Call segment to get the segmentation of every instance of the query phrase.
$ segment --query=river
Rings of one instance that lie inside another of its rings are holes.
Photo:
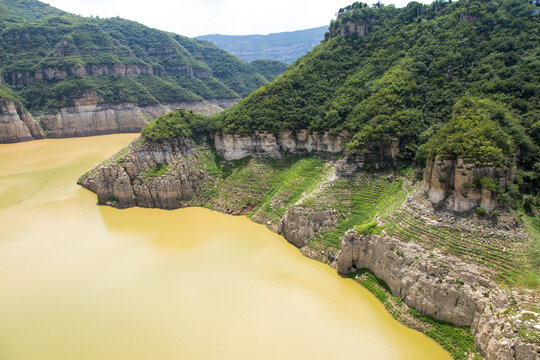
[[[34,141],[0,146],[0,359],[10,360],[29,359],[322,359],[338,358],[357,359],[450,359],[449,355],[431,339],[400,324],[391,317],[377,299],[355,281],[341,277],[330,267],[304,257],[282,237],[243,217],[235,217],[200,208],[165,210],[134,208],[122,210],[97,205],[94,194],[76,185],[77,177],[130,142],[137,135],[122,134],[84,138]]]

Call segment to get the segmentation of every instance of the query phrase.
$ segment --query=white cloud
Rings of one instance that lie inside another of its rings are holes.
[[[152,27],[188,36],[195,36],[214,33],[243,35],[248,34],[262,34],[311,28],[328,24],[338,9],[354,1],[340,0],[273,0],[269,1],[237,0],[130,0],[48,0],[50,5],[54,6],[66,11],[81,15],[107,17],[118,16],[139,22]],[[382,0],[386,4],[394,3],[398,7],[406,5],[410,0]],[[429,3],[433,0],[419,0],[424,3]]]

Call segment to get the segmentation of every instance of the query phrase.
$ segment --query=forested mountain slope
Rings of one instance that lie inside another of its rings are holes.
[[[285,63],[271,62],[249,64],[205,41],[191,39],[183,36],[150,28],[132,21],[116,18],[103,19],[82,17],[70,14],[35,0],[0,0],[0,84],[9,90],[2,90],[2,101],[7,105],[0,113],[0,142],[15,142],[29,139],[30,130],[23,118],[31,119],[30,111],[42,130],[39,136],[58,137],[94,135],[114,132],[139,131],[147,121],[176,108],[187,108],[209,114],[229,106],[277,76],[286,69]],[[21,111],[13,112],[15,108],[24,109],[25,115]]]
[[[498,157],[519,155],[518,163],[530,183],[536,181],[539,170],[540,111],[540,17],[534,6],[525,0],[465,0],[452,3],[437,1],[430,5],[413,2],[400,9],[389,6],[373,8],[359,2],[341,10],[337,20],[332,22],[325,41],[301,59],[278,79],[256,91],[243,101],[217,118],[218,127],[227,132],[242,133],[265,130],[276,133],[286,130],[330,131],[335,134],[348,134],[348,154],[379,154],[384,157],[384,149],[398,142],[400,160],[423,162],[438,155],[449,157],[465,156],[488,162]],[[450,130],[446,127],[437,135],[438,143],[427,141],[455,116],[465,97],[470,97],[467,107],[474,107],[477,118],[458,117],[458,126]],[[479,140],[484,145],[483,154],[467,152],[473,148],[462,146],[468,137],[488,133],[493,133]],[[436,147],[447,139],[452,139],[446,150],[438,153]],[[487,139],[503,136],[509,144],[503,146]],[[461,132],[462,143],[459,136],[444,137],[454,131]],[[462,121],[469,121],[467,132],[460,128]]]
[[[3,0],[1,4],[3,9],[0,25],[0,68],[4,82],[20,95],[29,110],[64,106],[72,104],[73,99],[93,88],[108,103],[135,102],[141,104],[156,104],[176,101],[243,97],[273,78],[277,73],[266,73],[267,78],[259,73],[255,67],[248,64],[208,43],[153,29],[134,22],[118,18],[106,19],[84,18],[69,14],[36,1],[25,1]]]

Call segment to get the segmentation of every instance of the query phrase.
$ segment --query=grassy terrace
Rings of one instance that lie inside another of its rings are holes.
[[[400,177],[396,179],[381,175],[370,175],[359,177],[339,178],[326,186],[323,190],[308,197],[299,204],[302,206],[317,209],[334,209],[339,211],[344,215],[344,219],[334,228],[322,231],[317,238],[310,243],[311,247],[316,249],[325,248],[339,249],[339,239],[349,230],[372,221],[375,216],[380,216],[392,210],[396,205],[400,205],[404,199],[406,194],[403,190],[403,181]]]
[[[320,159],[312,157],[294,159],[293,157],[291,166],[282,174],[279,180],[266,195],[261,204],[248,216],[253,217],[266,219],[274,224],[278,223],[281,218],[289,207],[299,201],[303,193],[314,187],[318,181],[322,178],[325,167],[324,162]]]
[[[393,213],[386,217],[386,231],[388,235],[393,236],[405,242],[412,241],[420,243],[428,248],[438,248],[445,252],[484,266],[488,269],[495,280],[511,284],[516,284],[522,281],[523,269],[527,267],[527,262],[524,250],[524,239],[514,239],[495,234],[484,233],[480,230],[476,232],[466,229],[444,225],[436,226],[427,224],[425,219],[406,207]]]

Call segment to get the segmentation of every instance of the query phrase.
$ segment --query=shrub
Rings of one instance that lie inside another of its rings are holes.
[[[485,216],[486,214],[486,209],[480,206],[475,209],[477,210],[475,210],[478,216]]]

